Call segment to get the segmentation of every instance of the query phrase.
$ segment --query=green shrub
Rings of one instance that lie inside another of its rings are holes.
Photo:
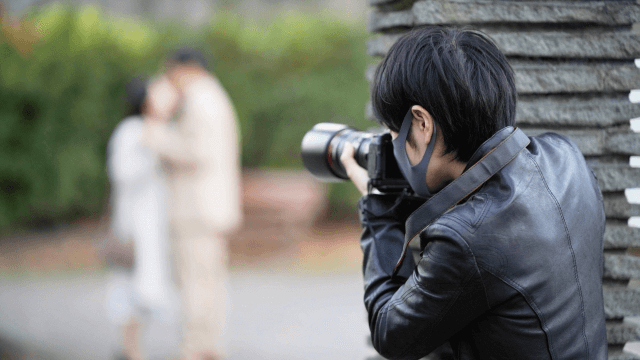
[[[218,14],[208,26],[198,29],[186,29],[175,24],[153,25],[144,21],[133,21],[107,17],[94,7],[78,9],[56,5],[33,11],[17,30],[5,28],[0,37],[0,227],[6,231],[21,226],[36,226],[40,223],[67,221],[81,216],[96,215],[103,211],[108,187],[105,166],[105,148],[111,132],[126,112],[123,94],[124,84],[135,75],[156,73],[169,51],[180,46],[200,47],[210,57],[213,71],[228,91],[237,109],[242,133],[242,162],[245,167],[301,168],[299,149],[302,135],[317,122],[340,122],[363,128],[373,125],[362,116],[369,89],[363,74],[367,63],[364,26],[354,27],[333,19],[306,14],[287,14],[263,24],[255,24],[228,13]],[[351,184],[332,186],[333,213],[343,215],[338,210],[353,206],[357,195]],[[38,37],[27,50],[14,39],[32,34]]]

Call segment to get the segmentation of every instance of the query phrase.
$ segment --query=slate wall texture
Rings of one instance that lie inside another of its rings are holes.
[[[640,187],[640,168],[629,167],[629,156],[640,155],[640,136],[630,130],[630,119],[640,117],[640,105],[629,102],[629,91],[640,87],[640,70],[634,65],[634,58],[640,58],[640,6],[637,1],[465,0],[369,0],[371,11],[368,22],[369,31],[375,35],[367,43],[370,56],[383,57],[394,42],[405,32],[414,27],[434,25],[460,25],[482,30],[490,35],[507,56],[515,71],[519,99],[516,122],[528,135],[536,135],[549,130],[568,135],[578,144],[598,178],[604,195],[607,220],[605,238],[604,293],[610,360],[636,359],[640,358],[622,351],[625,342],[640,341],[640,329],[632,323],[623,322],[624,317],[640,315],[640,289],[629,287],[630,279],[640,279],[640,258],[629,253],[629,247],[640,247],[640,228],[627,227],[628,217],[640,215],[640,206],[627,203],[624,189]],[[374,64],[365,75],[371,82],[375,69]],[[448,356],[432,355],[429,359],[444,359]],[[367,106],[367,116],[372,117],[371,107]]]

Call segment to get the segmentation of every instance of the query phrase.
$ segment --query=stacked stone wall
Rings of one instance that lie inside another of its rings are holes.
[[[640,169],[629,167],[629,156],[640,155],[640,136],[630,130],[630,119],[640,117],[640,105],[629,102],[629,91],[640,86],[640,72],[633,60],[640,57],[640,5],[635,1],[455,0],[416,1],[412,0],[369,0],[371,11],[368,22],[369,31],[374,34],[367,44],[370,56],[383,57],[398,38],[413,27],[436,25],[464,26],[481,30],[490,35],[508,58],[515,72],[518,95],[517,125],[530,135],[553,131],[569,136],[577,143],[597,177],[604,196],[607,221],[604,243],[604,295],[610,360],[639,359],[636,355],[623,352],[624,343],[640,340],[640,328],[623,318],[640,315],[640,289],[629,286],[631,279],[640,279],[640,258],[629,254],[629,247],[640,247],[640,229],[627,226],[628,217],[640,215],[640,205],[628,204],[624,192],[626,188],[640,187]],[[367,70],[366,76],[371,82],[375,69],[375,64]],[[367,107],[367,115],[372,118],[371,106]]]

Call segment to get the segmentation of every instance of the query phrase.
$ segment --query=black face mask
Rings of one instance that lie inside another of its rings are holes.
[[[415,193],[420,196],[427,198],[433,196],[428,189],[426,183],[426,175],[429,162],[434,148],[436,136],[436,130],[435,125],[430,142],[420,162],[414,166],[411,165],[406,151],[406,144],[413,117],[410,109],[405,116],[400,130],[398,136],[392,141],[394,149],[394,156],[402,173]]]

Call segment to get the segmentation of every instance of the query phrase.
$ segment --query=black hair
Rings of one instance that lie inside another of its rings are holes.
[[[405,115],[413,105],[419,105],[429,112],[442,134],[446,145],[445,154],[455,153],[456,160],[467,162],[480,145],[504,126],[514,126],[517,97],[513,71],[505,56],[488,36],[478,31],[438,27],[426,27],[412,30],[397,41],[377,68],[372,88],[372,103],[375,115],[380,122],[398,133]]]
[[[146,90],[148,82],[146,78],[137,77],[128,82],[125,86],[125,98],[130,108],[129,115],[142,115],[142,108],[147,96],[147,90]]]
[[[182,48],[176,51],[171,55],[169,63],[174,64],[184,64],[193,62],[197,63],[204,68],[207,69],[208,65],[208,61],[204,55],[199,49],[193,48]]]

